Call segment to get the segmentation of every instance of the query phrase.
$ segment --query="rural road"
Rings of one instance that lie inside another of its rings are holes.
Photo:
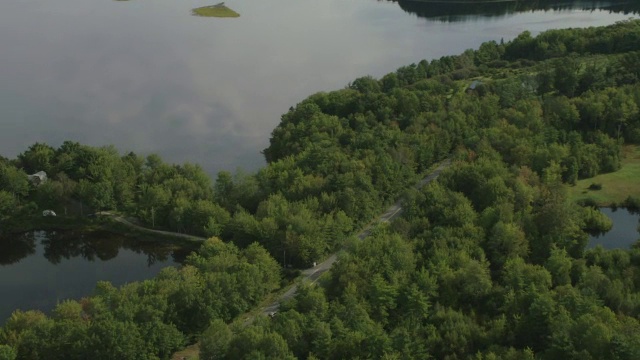
[[[118,215],[111,213],[107,211],[103,211],[95,214],[102,216],[106,216],[110,217],[114,220],[131,228],[147,233],[169,236],[181,238],[186,240],[193,241],[203,242],[207,240],[206,238],[186,234],[167,231],[157,230],[144,227],[133,223]]]
[[[302,281],[313,283],[318,280],[320,276],[329,270],[337,260],[337,253],[334,253],[324,261],[311,268],[302,271]],[[356,236],[361,240],[363,240],[370,234],[372,225],[388,222],[399,216],[402,212],[401,200],[399,200],[391,206],[370,225]],[[275,301],[263,309],[261,313],[264,315],[274,315],[278,310],[281,302],[293,298],[298,290],[295,284]],[[418,183],[415,187],[419,189],[436,179],[444,169],[450,165],[451,161],[448,159],[440,163],[436,169]]]

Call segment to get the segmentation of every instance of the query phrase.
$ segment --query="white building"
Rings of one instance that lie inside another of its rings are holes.
[[[28,175],[28,180],[33,184],[37,186],[47,181],[47,176],[46,172],[42,171],[40,171],[36,173],[31,175]]]

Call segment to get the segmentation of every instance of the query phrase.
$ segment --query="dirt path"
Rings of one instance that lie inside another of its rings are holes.
[[[205,242],[206,238],[187,234],[159,230],[147,228],[133,223],[118,215],[106,211],[96,213],[97,215],[110,217],[114,220],[131,228],[147,233],[175,237],[191,241]]]

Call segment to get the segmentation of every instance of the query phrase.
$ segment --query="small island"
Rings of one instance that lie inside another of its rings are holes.
[[[193,15],[196,16],[208,17],[235,18],[241,15],[229,8],[222,2],[215,5],[202,7],[193,9],[192,12]]]

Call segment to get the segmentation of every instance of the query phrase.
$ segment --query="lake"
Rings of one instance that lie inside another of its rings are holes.
[[[637,229],[640,225],[640,214],[632,212],[623,208],[619,208],[615,210],[608,208],[599,209],[613,221],[613,226],[611,230],[606,233],[590,237],[587,248],[592,248],[598,245],[602,245],[606,249],[628,249],[634,243],[640,239],[640,234]]]
[[[536,33],[551,28],[596,26],[609,24],[629,18],[638,8],[637,2],[623,6],[601,1],[536,1],[534,7],[510,3],[471,5],[376,1],[372,0],[232,0],[225,3],[242,16],[232,19],[191,17],[191,9],[216,3],[202,0],[32,0],[28,1],[1,1],[0,7],[0,155],[12,158],[36,141],[58,146],[66,139],[93,145],[115,144],[122,152],[159,153],[167,162],[198,162],[211,174],[224,169],[233,171],[238,167],[253,171],[265,163],[260,151],[267,146],[271,131],[279,122],[281,114],[312,93],[342,88],[355,78],[367,75],[378,77],[407,64],[459,53],[489,40],[512,39],[525,29]]]
[[[0,324],[4,323],[14,309],[31,310],[29,309],[51,310],[58,301],[71,298],[78,299],[91,293],[97,281],[106,280],[110,281],[115,285],[121,285],[128,282],[147,279],[156,275],[163,267],[179,265],[195,246],[178,247],[167,242],[138,241],[105,231],[84,232],[80,231],[35,231],[17,235],[0,238],[0,287],[2,291],[0,298]]]
[[[625,20],[638,10],[638,5],[614,5],[599,1],[538,1],[535,9],[514,3],[468,6],[363,0],[278,0],[268,1],[231,0],[225,3],[242,16],[234,19],[201,18],[190,16],[191,9],[216,3],[199,0],[134,0],[125,2],[105,0],[0,1],[0,155],[12,158],[37,141],[57,146],[67,139],[95,146],[113,144],[123,152],[158,153],[167,161],[200,163],[212,175],[221,170],[254,170],[265,164],[260,151],[268,145],[270,133],[286,110],[311,94],[344,87],[355,78],[368,75],[379,77],[407,64],[459,53],[489,40],[510,40],[526,29],[535,34],[550,28],[598,26]],[[89,295],[98,279],[118,284],[153,277],[162,267],[179,263],[185,253],[108,234],[56,233],[33,232],[12,239],[1,239],[0,280],[0,324],[14,308],[48,310],[59,300]]]

